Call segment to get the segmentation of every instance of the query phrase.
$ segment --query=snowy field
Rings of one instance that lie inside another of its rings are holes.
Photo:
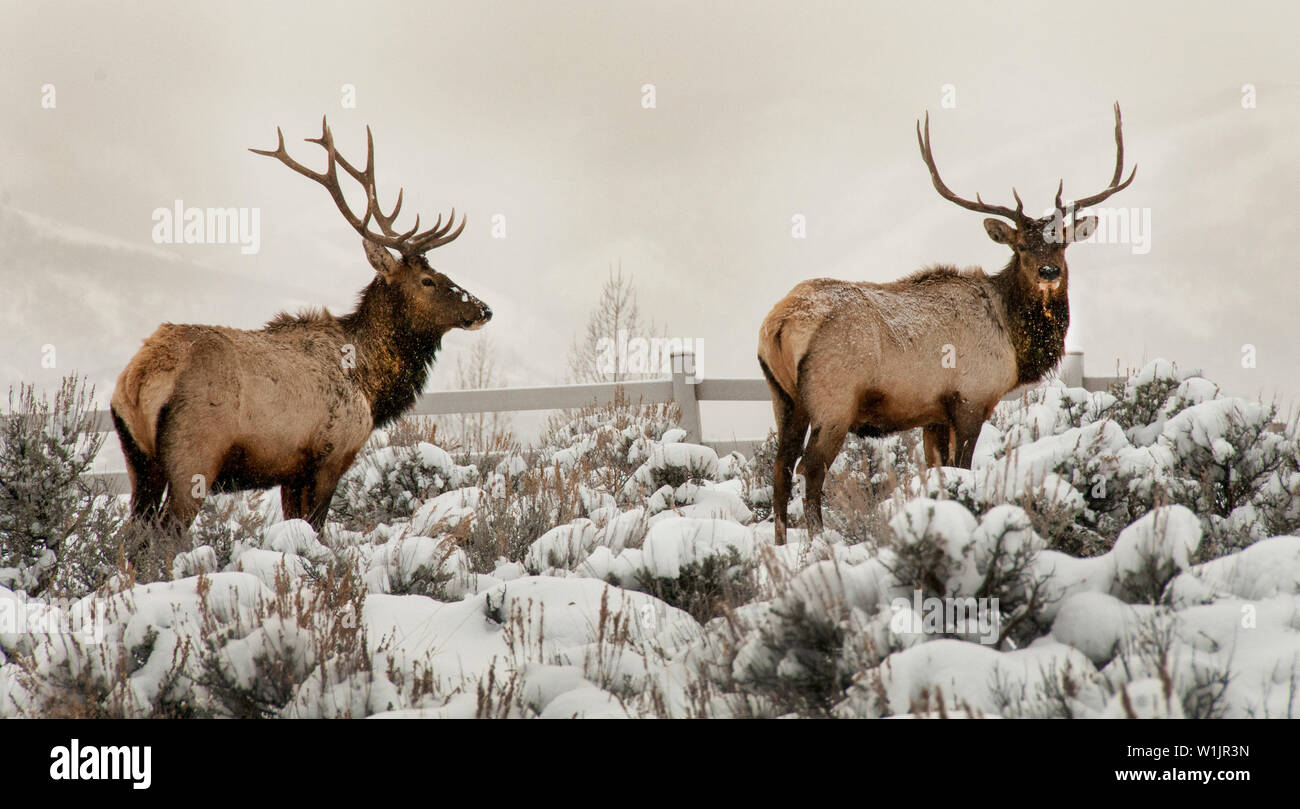
[[[1295,424],[1262,403],[1223,396],[1212,382],[1156,360],[1111,395],[1049,383],[1019,402],[1002,404],[979,438],[973,469],[923,470],[914,436],[848,441],[827,482],[826,534],[813,540],[793,529],[790,545],[774,547],[771,517],[771,441],[751,459],[687,443],[664,409],[586,411],[544,433],[535,446],[488,458],[453,455],[429,443],[392,441],[379,431],[341,486],[324,531],[281,518],[276,492],[211,498],[193,532],[196,545],[171,561],[171,580],[140,584],[123,572],[69,600],[27,594],[57,560],[45,557],[0,570],[0,717],[64,715],[350,717],[729,717],[741,716],[1288,717],[1300,712],[1300,449]],[[802,526],[799,481],[791,513]]]

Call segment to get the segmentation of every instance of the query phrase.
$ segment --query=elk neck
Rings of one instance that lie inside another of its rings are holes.
[[[339,318],[339,323],[356,348],[356,374],[361,388],[370,403],[374,427],[385,426],[410,408],[424,389],[429,369],[441,345],[441,334],[419,334],[412,330],[404,301],[382,278],[376,277],[363,291],[356,311]]]
[[[1067,292],[1064,283],[1059,293],[1045,299],[1035,285],[1025,279],[1018,266],[1017,258],[1013,255],[1008,265],[991,279],[993,286],[1003,303],[1009,335],[1015,354],[1018,371],[1018,385],[1036,382],[1059,363],[1064,353],[1064,339],[1069,322],[1069,310]]]

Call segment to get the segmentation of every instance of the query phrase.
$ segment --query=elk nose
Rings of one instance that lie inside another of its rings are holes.
[[[1058,278],[1061,272],[1059,268],[1053,265],[1043,265],[1038,272],[1039,276],[1044,280],[1050,281]]]

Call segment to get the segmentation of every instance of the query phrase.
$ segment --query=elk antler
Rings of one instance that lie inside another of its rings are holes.
[[[452,231],[455,220],[454,208],[445,226],[440,215],[432,228],[419,233],[419,215],[410,230],[399,233],[392,228],[402,206],[403,192],[400,188],[396,202],[391,212],[385,215],[379,205],[375,184],[373,138],[367,125],[367,157],[365,170],[358,170],[337,152],[330,129],[323,116],[321,137],[304,139],[319,145],[326,150],[328,163],[325,173],[314,172],[288,156],[281,128],[277,127],[278,146],[275,150],[248,149],[253,153],[273,157],[298,173],[324,186],[349,224],[364,238],[374,243],[397,250],[404,256],[421,254],[457,238],[464,229],[467,219],[463,215],[459,227]],[[341,190],[337,173],[337,166],[342,166],[345,171],[363,187],[368,202],[364,216],[359,217],[351,210]],[[380,227],[380,234],[368,229],[371,219]]]
[[[1106,199],[1129,185],[1135,177],[1137,166],[1134,166],[1128,178],[1121,185],[1120,180],[1122,176],[1124,148],[1123,144],[1121,110],[1117,101],[1114,105],[1115,123],[1116,163],[1112,179],[1108,187],[1097,194],[1070,202],[1068,209],[1062,206],[1061,195],[1063,184],[1059,185],[1055,200],[1056,209],[1064,213],[1067,210],[1074,211],[1094,205]]]
[[[929,130],[929,119],[927,110],[925,120],[923,138],[921,121],[917,121],[917,137],[923,159],[929,169],[933,183],[938,193],[946,199],[969,210],[1001,216],[1019,224],[1027,222],[1028,218],[1023,214],[1023,204],[1015,189],[1012,190],[1017,206],[1015,210],[1002,206],[983,203],[977,192],[975,203],[959,197],[946,186],[941,178],[932,154]]]

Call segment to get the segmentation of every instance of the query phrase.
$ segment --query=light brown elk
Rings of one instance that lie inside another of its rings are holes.
[[[940,196],[966,209],[997,216],[983,220],[989,238],[1012,249],[1010,262],[996,275],[939,265],[887,284],[816,279],[799,284],[769,312],[759,331],[758,358],[771,390],[778,437],[774,476],[774,515],[776,544],[785,544],[792,469],[796,457],[806,482],[805,515],[810,535],[822,530],[821,499],[826,468],[838,453],[848,431],[870,438],[922,427],[926,464],[969,467],[980,428],[1003,396],[1018,385],[1038,381],[1061,360],[1069,320],[1066,246],[1091,235],[1096,217],[1077,218],[1076,211],[1104,200],[1131,184],[1137,167],[1123,183],[1123,140],[1119,104],[1115,105],[1116,165],[1109,187],[1097,194],[1063,205],[1058,184],[1053,215],[1040,219],[1027,216],[1015,190],[1016,209],[959,198],[942,182],[932,154],[927,113],[923,134],[918,120],[917,135],[922,157]]]
[[[375,185],[373,141],[368,127],[366,168],[358,169],[337,152],[330,129],[323,120],[321,137],[307,139],[326,150],[327,169],[319,174],[289,157],[280,129],[276,150],[249,150],[275,159],[326,188],[348,224],[362,237],[365,254],[376,274],[352,313],[337,317],[320,308],[297,315],[279,314],[261,330],[249,331],[217,326],[164,324],[151,335],[119,376],[110,406],[127,463],[134,519],[161,518],[179,531],[189,526],[208,492],[280,487],[284,517],[305,519],[320,530],[337,485],[374,428],[387,424],[410,408],[422,390],[444,333],[454,328],[477,329],[492,319],[491,309],[428,264],[425,253],[455,239],[465,229],[465,218],[454,230],[455,214],[422,232],[416,224],[402,233],[393,228],[403,200],[400,190],[391,213],[380,210]],[[367,200],[363,215],[354,214],[340,189],[339,167],[361,185]]]

